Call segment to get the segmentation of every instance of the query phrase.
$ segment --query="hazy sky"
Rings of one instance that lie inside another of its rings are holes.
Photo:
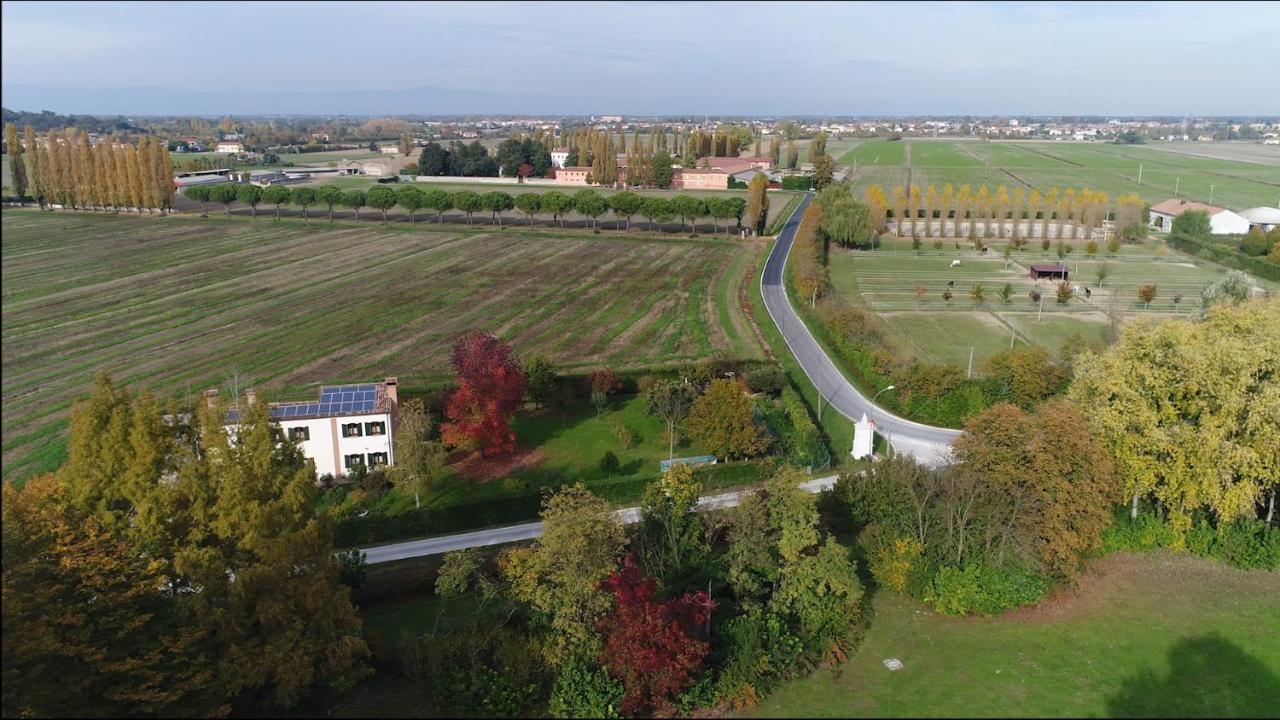
[[[294,91],[324,94],[337,111],[359,114],[381,110],[344,106],[340,90],[395,91],[426,87],[474,93],[443,94],[438,105],[417,112],[494,111],[447,105],[492,104],[475,100],[474,90],[504,96],[513,115],[528,111],[579,113],[922,114],[1280,114],[1280,3],[714,3],[268,3],[167,2],[127,3],[6,2],[2,22],[4,106],[16,109],[19,102],[57,103],[57,111],[103,112],[104,95],[49,88],[134,88],[117,99],[144,97],[177,113],[190,111],[191,96],[164,89],[200,90],[231,102],[250,91],[282,112],[296,112]]]

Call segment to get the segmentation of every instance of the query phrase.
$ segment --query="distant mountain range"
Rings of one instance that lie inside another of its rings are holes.
[[[565,98],[529,93],[499,93],[480,90],[457,90],[432,87],[420,87],[402,90],[339,89],[320,91],[277,88],[251,88],[232,90],[206,90],[191,88],[139,87],[63,87],[7,83],[3,88],[3,107],[33,111],[48,110],[60,113],[136,116],[157,115],[301,115],[508,114],[585,114],[615,111],[582,98]]]

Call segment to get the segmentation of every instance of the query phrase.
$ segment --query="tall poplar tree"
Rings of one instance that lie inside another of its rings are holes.
[[[37,201],[42,209],[45,204],[46,192],[43,179],[43,167],[39,153],[39,147],[35,130],[28,124],[24,129],[25,154],[28,162],[28,169],[29,189]]]
[[[16,124],[8,122],[4,129],[5,148],[10,160],[10,171],[15,195],[20,198],[25,197],[27,186],[26,171],[22,154],[23,150],[20,142]]]
[[[749,226],[753,233],[759,234],[764,232],[769,206],[769,200],[767,194],[767,177],[761,173],[754,176],[748,184],[748,197],[746,217]]]

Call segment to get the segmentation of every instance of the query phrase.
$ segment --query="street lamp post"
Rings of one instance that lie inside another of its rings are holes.
[[[896,385],[890,384],[878,392],[873,397],[872,404],[875,404],[876,399],[884,392],[896,389]]]

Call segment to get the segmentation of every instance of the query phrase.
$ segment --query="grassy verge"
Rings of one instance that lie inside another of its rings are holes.
[[[1116,554],[1098,562],[1076,590],[1065,590],[1034,608],[999,618],[946,618],[899,594],[882,590],[871,599],[872,621],[862,645],[845,666],[785,685],[748,715],[762,717],[900,717],[923,716],[1016,717],[1060,716],[1067,717],[1273,717],[1280,692],[1280,606],[1280,574],[1236,570],[1216,562],[1166,552],[1152,555]],[[890,673],[881,661],[897,657],[905,667]]]

